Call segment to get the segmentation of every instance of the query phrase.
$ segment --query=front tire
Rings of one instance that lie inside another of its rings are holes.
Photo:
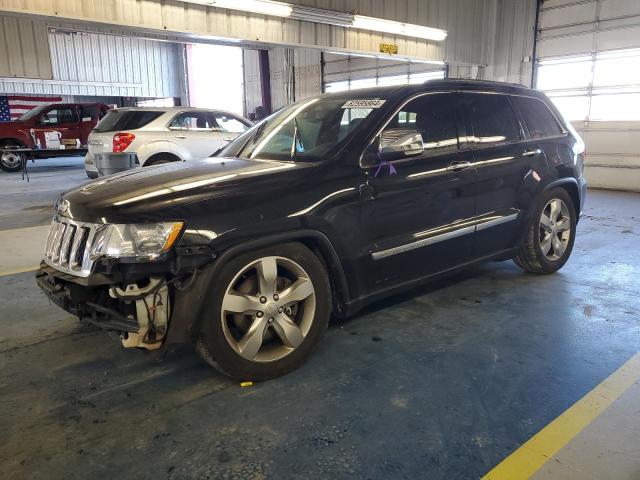
[[[567,261],[571,253],[575,238],[577,216],[574,204],[569,194],[562,188],[555,188],[541,194],[538,199],[528,226],[525,241],[514,260],[517,265],[527,272],[545,274],[553,273],[560,269]]]
[[[4,151],[0,156],[0,168],[5,171],[10,172],[17,172],[21,170],[23,158],[22,159],[23,154],[18,152]]]
[[[212,286],[205,305],[200,335],[195,349],[209,363],[224,374],[242,380],[265,380],[283,375],[299,367],[310,355],[319,342],[327,327],[331,311],[331,294],[329,282],[323,265],[315,254],[299,243],[291,243],[258,250],[239,255],[224,266]]]

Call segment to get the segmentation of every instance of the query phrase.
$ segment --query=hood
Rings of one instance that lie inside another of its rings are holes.
[[[67,192],[62,197],[66,215],[80,221],[99,223],[119,223],[164,220],[180,220],[180,207],[221,197],[247,194],[247,185],[251,184],[251,189],[273,188],[281,183],[282,175],[289,175],[308,168],[309,164],[300,163],[216,157],[198,161],[180,162],[139,168],[99,179]]]

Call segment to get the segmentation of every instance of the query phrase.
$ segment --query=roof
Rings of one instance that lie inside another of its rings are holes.
[[[115,110],[122,111],[151,111],[168,112],[166,113],[175,112],[213,112],[231,115],[237,117],[241,117],[241,115],[231,112],[226,111],[222,109],[208,108],[188,107],[176,106],[171,107],[120,107]]]
[[[539,93],[538,91],[519,84],[484,80],[458,79],[445,79],[429,80],[419,84],[412,84],[393,86],[375,87],[325,94],[333,96],[345,96],[352,97],[356,96],[362,98],[376,96],[383,96],[388,98],[396,96],[403,96],[421,92],[445,89],[448,90],[486,90],[499,92],[530,95]]]

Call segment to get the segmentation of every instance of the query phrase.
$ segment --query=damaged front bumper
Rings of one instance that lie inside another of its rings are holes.
[[[163,276],[154,276],[122,287],[110,282],[108,276],[101,276],[90,279],[83,279],[59,271],[42,262],[36,276],[38,285],[53,303],[82,320],[89,322],[107,330],[114,330],[120,333],[123,345],[128,348],[135,347],[155,350],[161,347],[167,334],[171,312],[171,302],[169,286]]]

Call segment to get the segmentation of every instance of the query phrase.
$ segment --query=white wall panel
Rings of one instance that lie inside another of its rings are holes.
[[[54,22],[45,22],[24,17],[10,17],[0,16],[0,23],[7,19],[18,23],[21,28],[38,40],[37,49],[20,48],[12,50],[15,58],[20,51],[25,60],[9,62],[13,73],[0,75],[0,93],[32,93],[72,95],[158,97],[183,96],[181,79],[183,75],[181,53],[182,46],[171,42],[154,41],[116,33],[89,32],[81,31],[83,25]],[[37,52],[38,49],[46,49],[46,53]],[[0,56],[0,70],[4,64]]]

